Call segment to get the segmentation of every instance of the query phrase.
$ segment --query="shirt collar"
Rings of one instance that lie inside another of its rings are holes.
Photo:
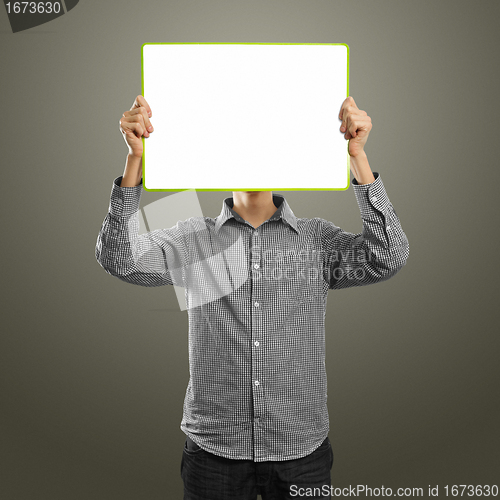
[[[278,194],[273,194],[273,202],[276,207],[278,207],[274,214],[271,216],[269,220],[277,220],[282,219],[287,223],[298,233],[297,222],[296,218],[284,197]],[[221,212],[216,221],[215,226],[215,232],[217,233],[222,225],[231,218],[233,218],[241,222],[244,222],[243,218],[238,215],[232,208],[234,204],[233,196],[224,199]]]

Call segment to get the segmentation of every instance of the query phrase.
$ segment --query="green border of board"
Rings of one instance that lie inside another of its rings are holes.
[[[141,70],[142,94],[144,97],[144,47],[147,45],[170,45],[175,44],[180,45],[191,44],[204,45],[208,44],[257,45],[344,45],[347,49],[347,90],[346,99],[349,95],[349,46],[344,43],[304,43],[258,42],[156,42],[147,42],[141,45]],[[197,191],[272,191],[344,191],[348,189],[350,185],[350,159],[348,151],[348,142],[347,145],[347,186],[344,188],[298,188],[294,189],[290,188],[276,188],[272,189],[257,188],[247,189],[243,188],[237,189],[194,189]],[[143,181],[143,190],[148,191],[158,192],[167,191],[181,192],[194,188],[178,189],[150,189],[146,188],[145,173],[145,138],[142,136],[143,146],[142,171]]]

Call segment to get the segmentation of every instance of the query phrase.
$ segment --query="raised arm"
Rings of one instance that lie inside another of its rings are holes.
[[[348,146],[351,170],[354,176],[352,183],[360,211],[363,224],[363,231],[357,234],[346,232],[331,222],[321,219],[321,238],[323,250],[323,271],[330,288],[335,289],[366,285],[386,280],[395,275],[406,263],[409,253],[409,244],[398,217],[388,197],[379,174],[371,171],[364,148],[372,127],[371,119],[366,112],[358,108],[351,95],[344,101],[339,114],[341,122],[340,131],[344,133],[344,138],[350,142]]]
[[[169,229],[161,229],[139,235],[139,207],[142,191],[142,155],[143,151],[142,136],[147,138],[153,130],[150,120],[152,113],[150,108],[143,96],[138,96],[130,110],[124,113],[120,121],[120,128],[129,149],[124,174],[114,180],[111,192],[109,208],[98,235],[95,250],[96,259],[106,272],[124,281],[134,284],[148,287],[166,285],[184,286],[184,272],[188,264],[187,226],[186,222],[178,222],[176,226]]]

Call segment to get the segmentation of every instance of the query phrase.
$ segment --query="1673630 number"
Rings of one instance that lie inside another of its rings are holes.
[[[7,9],[7,14],[50,14],[54,13],[56,14],[60,13],[61,9],[61,2],[22,2],[9,2],[5,4]]]

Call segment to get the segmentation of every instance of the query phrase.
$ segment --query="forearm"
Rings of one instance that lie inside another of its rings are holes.
[[[373,183],[375,179],[369,164],[366,153],[364,151],[356,156],[350,156],[350,168],[356,180],[360,185]]]
[[[142,191],[142,186],[123,186],[123,175],[114,179],[112,187],[108,212],[101,225],[96,244],[95,255],[98,262],[107,273],[129,283],[149,287],[165,285],[182,282],[178,277],[186,267],[187,260],[183,235],[179,226],[169,229],[139,234],[140,224],[140,202]],[[167,265],[171,265],[172,272],[168,270]]]
[[[331,222],[325,221],[322,230],[322,247],[325,253],[325,258],[328,258],[326,268],[329,274],[330,288],[337,289],[355,286],[361,286],[386,280],[395,275],[405,264],[409,254],[409,244],[400,222],[388,197],[379,174],[375,171],[373,183],[359,184],[353,183],[353,188],[360,211],[363,227],[363,232],[355,234],[344,231]]]
[[[141,181],[142,177],[142,157],[131,156],[130,153],[127,157],[125,168],[120,187],[134,187],[139,185]]]

